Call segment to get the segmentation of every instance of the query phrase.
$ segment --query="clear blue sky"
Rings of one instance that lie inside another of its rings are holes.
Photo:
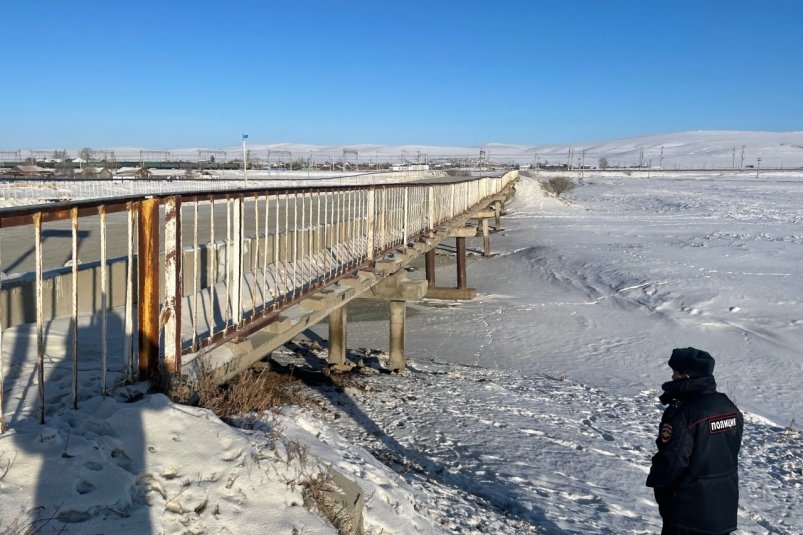
[[[0,55],[0,149],[104,147],[133,146],[155,148],[236,146],[243,131],[256,143],[477,145],[490,142],[533,144],[601,140],[651,133],[699,129],[760,130],[803,130],[803,0],[551,0],[267,1],[223,1],[10,0],[1,8]]]

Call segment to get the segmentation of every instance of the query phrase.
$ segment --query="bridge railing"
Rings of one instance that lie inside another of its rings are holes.
[[[65,200],[92,199],[106,199],[123,195],[133,196],[164,195],[202,191],[235,191],[243,189],[350,186],[394,183],[447,176],[444,171],[390,171],[368,172],[272,171],[253,171],[249,173],[250,180],[246,180],[241,171],[227,171],[221,175],[203,176],[176,169],[173,175],[159,174],[150,178],[130,176],[105,179],[77,178],[0,177],[0,199],[14,202],[18,205]]]
[[[338,279],[367,267],[391,250],[424,238],[454,217],[504,189],[516,177],[512,173],[501,177],[386,185],[213,191],[125,197],[0,210],[0,271],[9,271],[0,277],[0,349],[5,335],[21,336],[15,329],[34,328],[35,350],[16,355],[14,349],[0,354],[15,362],[0,362],[0,426],[9,397],[3,394],[8,372],[27,359],[34,359],[40,422],[45,420],[46,385],[58,373],[71,375],[59,381],[70,381],[72,406],[77,407],[79,394],[79,358],[100,359],[99,376],[95,378],[102,394],[118,383],[152,375],[161,364],[174,373],[181,370],[182,356],[215,346],[258,329],[277,319],[280,311]],[[66,347],[55,348],[47,339],[62,328]],[[12,370],[12,383],[20,375]]]

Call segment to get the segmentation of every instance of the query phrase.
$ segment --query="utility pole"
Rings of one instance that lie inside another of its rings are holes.
[[[740,161],[740,170],[743,170],[744,168],[745,144],[741,146]]]
[[[639,169],[641,169],[643,168],[644,158],[644,154],[643,147],[641,147],[640,150],[639,165]]]
[[[763,158],[759,157],[757,158],[756,177],[757,178],[759,178],[760,165]]]
[[[661,146],[660,156],[659,163],[659,168],[662,169],[663,169],[663,162],[664,150],[664,146]]]
[[[734,145],[733,149],[732,158],[732,164],[731,169],[735,169],[735,162],[736,148]]]
[[[580,166],[581,172],[581,179],[584,178],[584,172],[585,162],[584,164],[585,158],[585,148],[583,148],[582,151],[582,162]]]
[[[244,179],[245,186],[247,187],[248,184],[247,165],[246,139],[248,139],[248,134],[243,133],[242,136],[243,163]]]

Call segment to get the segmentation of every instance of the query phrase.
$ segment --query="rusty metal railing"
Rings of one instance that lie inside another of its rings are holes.
[[[0,198],[17,205],[32,204],[61,200],[106,199],[123,195],[133,196],[162,195],[202,191],[236,191],[244,187],[259,188],[326,187],[341,186],[373,185],[447,176],[444,171],[413,171],[342,172],[300,171],[250,171],[248,184],[244,184],[242,171],[227,171],[211,176],[200,176],[196,173],[175,170],[172,176],[158,176],[150,178],[130,177],[117,177],[108,179],[66,178],[0,178]]]
[[[0,348],[10,329],[36,325],[36,375],[39,422],[45,422],[46,385],[60,364],[45,365],[68,356],[71,406],[76,409],[80,398],[79,373],[86,349],[79,344],[83,332],[99,333],[98,346],[90,348],[101,357],[97,392],[105,396],[114,385],[151,376],[161,364],[174,374],[181,371],[182,357],[254,331],[274,320],[282,309],[355,270],[369,266],[388,251],[424,237],[454,217],[504,189],[515,175],[436,183],[197,192],[115,198],[0,210],[0,270],[16,271],[0,278]],[[66,321],[65,347],[60,352],[49,348],[47,338],[58,321]],[[0,426],[4,426],[7,403],[4,370],[11,370],[0,350]],[[109,350],[109,333],[118,343]],[[11,352],[10,359],[25,360]],[[28,250],[32,233],[34,247]]]

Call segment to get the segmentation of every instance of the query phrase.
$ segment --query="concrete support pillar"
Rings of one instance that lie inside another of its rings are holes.
[[[481,220],[483,239],[483,244],[484,248],[483,252],[483,256],[487,257],[490,256],[490,238],[489,231],[488,218],[482,218]]]
[[[435,277],[435,249],[431,249],[425,253],[425,269],[426,279],[428,283],[428,288],[433,288],[436,286]]]
[[[495,230],[500,230],[501,228],[502,201],[497,201],[492,205],[495,213]]]
[[[330,365],[337,366],[341,366],[345,365],[345,358],[347,343],[347,314],[345,306],[341,306],[329,313],[329,352],[328,361]]]
[[[456,244],[457,268],[457,289],[466,289],[466,239],[463,237],[456,237]]]
[[[393,370],[403,370],[406,364],[405,359],[405,333],[406,311],[406,301],[392,300],[389,301],[390,317],[389,322],[390,350],[389,348],[390,360],[389,367]]]

